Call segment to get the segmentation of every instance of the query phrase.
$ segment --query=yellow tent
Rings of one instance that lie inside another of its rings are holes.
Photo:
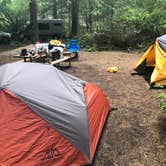
[[[138,62],[135,68],[136,71],[141,74],[141,73],[145,73],[145,75],[148,68],[153,68],[153,71],[150,77],[150,84],[153,85],[166,85],[166,35],[164,35],[162,36],[157,38],[155,43],[148,48],[148,49],[141,58]]]

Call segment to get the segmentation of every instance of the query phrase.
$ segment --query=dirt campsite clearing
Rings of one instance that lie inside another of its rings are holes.
[[[159,103],[157,99],[158,94],[164,91],[163,89],[157,90],[150,90],[148,82],[145,81],[143,77],[136,75],[131,75],[133,68],[141,55],[141,53],[132,53],[116,51],[104,52],[85,52],[81,51],[79,54],[79,61],[72,62],[72,67],[64,71],[82,79],[97,85],[102,89],[109,99],[111,107],[117,108],[117,110],[110,112],[108,119],[99,144],[93,164],[95,166],[166,166],[166,114],[159,112]],[[0,51],[0,64],[16,61],[12,56],[17,53],[22,48],[5,51],[4,49]],[[112,73],[106,72],[106,67],[117,66],[120,70],[116,73]]]

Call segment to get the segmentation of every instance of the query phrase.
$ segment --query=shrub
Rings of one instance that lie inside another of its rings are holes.
[[[110,50],[111,46],[111,36],[109,32],[105,32],[101,33],[95,33],[94,36],[96,47],[97,50],[99,51]]]
[[[95,46],[96,48],[93,34],[87,33],[83,34],[85,35],[80,35],[79,40],[80,47],[85,49],[88,50],[93,50],[91,51],[95,50]]]
[[[160,111],[165,112],[166,112],[166,93],[162,93],[158,95],[158,98],[160,102],[159,107],[160,105]]]

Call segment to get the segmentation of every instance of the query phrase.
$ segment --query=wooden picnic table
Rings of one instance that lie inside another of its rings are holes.
[[[43,59],[47,57],[48,56],[44,53],[45,54],[41,53],[43,54],[38,53],[34,55],[30,54],[28,54],[24,56],[20,55],[13,55],[13,57],[20,58],[24,60],[24,62],[25,62],[29,61],[32,62],[34,58],[35,59],[43,58]]]
[[[23,56],[19,55],[13,55],[13,57],[20,58],[24,60],[24,62],[27,62],[27,58],[31,63],[33,61],[31,60],[37,56],[35,55],[27,55]]]
[[[60,65],[60,63],[67,62],[68,62],[69,65],[66,67],[71,67],[71,61],[74,59],[75,55],[75,54],[70,52],[66,50],[65,49],[62,53],[61,51],[60,58],[58,56],[57,59],[54,60],[52,59],[54,61],[50,62],[52,57],[53,56],[51,52],[45,53],[47,52],[41,52],[40,54],[40,52],[33,54],[29,53],[29,52],[25,55],[14,55],[13,57],[24,59],[20,61],[29,62],[29,61],[31,62],[35,61],[39,59],[42,60],[43,64],[44,63],[46,62],[46,58],[50,58],[48,59],[47,59],[50,64],[58,67],[62,67]]]

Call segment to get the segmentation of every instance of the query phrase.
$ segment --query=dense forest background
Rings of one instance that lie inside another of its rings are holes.
[[[34,10],[36,10],[37,18],[40,19],[46,19],[59,18],[65,20],[66,40],[72,37],[78,38],[81,46],[87,49],[92,50],[105,50],[117,48],[123,49],[136,48],[141,48],[153,42],[156,37],[165,33],[166,33],[166,0],[46,0],[0,0],[0,31],[10,32],[14,41],[26,42],[29,40],[26,36],[26,34],[31,33],[33,34],[32,30],[29,26],[33,12],[30,9],[30,3],[34,6]]]

